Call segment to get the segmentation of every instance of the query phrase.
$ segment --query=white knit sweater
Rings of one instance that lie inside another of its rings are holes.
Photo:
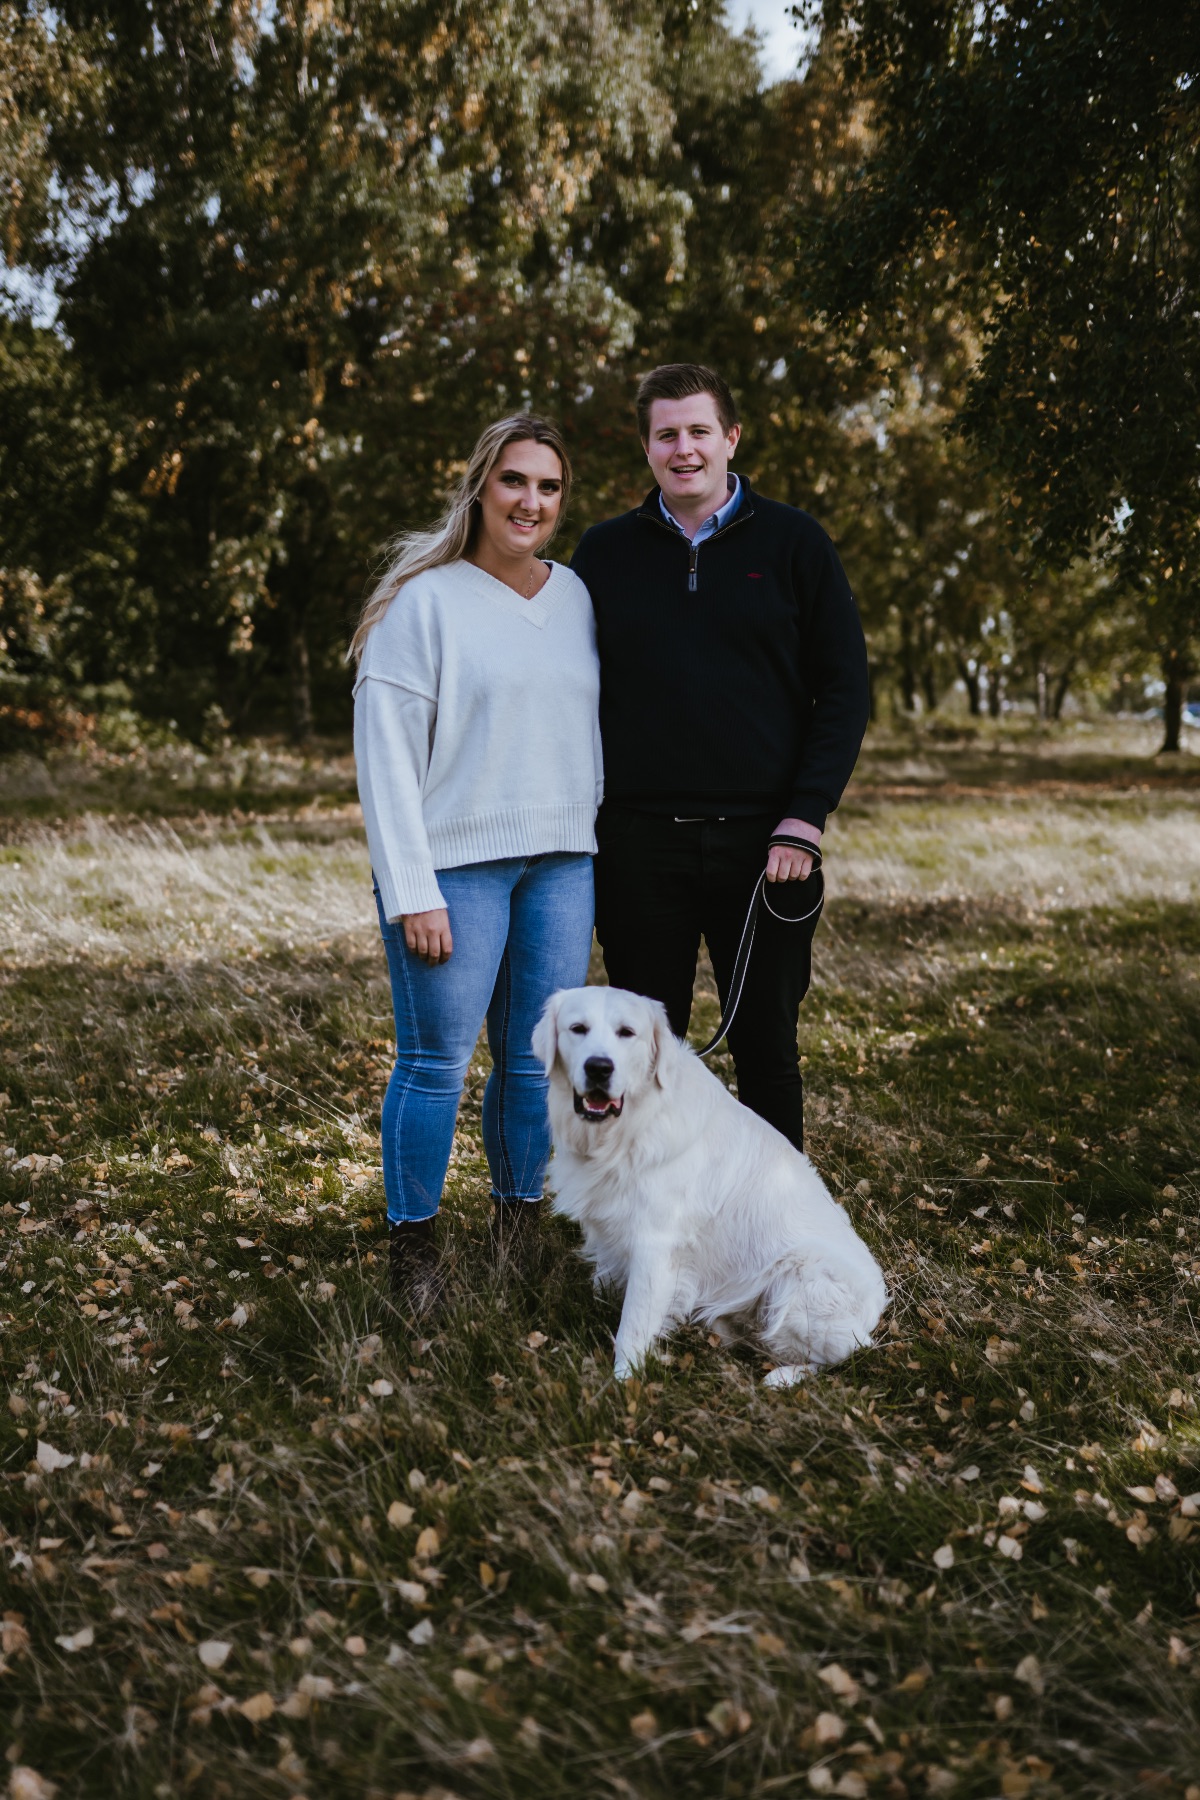
[[[603,793],[598,717],[599,677],[593,614],[587,588],[567,567],[553,563],[545,586],[529,601],[464,559],[423,573],[404,585],[367,638],[355,686],[354,736],[359,790],[372,863],[387,919],[445,905],[434,871],[477,862],[552,852],[595,853],[594,818]]]

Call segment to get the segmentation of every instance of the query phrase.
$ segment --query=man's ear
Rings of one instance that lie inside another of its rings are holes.
[[[541,1062],[547,1075],[551,1073],[557,1059],[557,1021],[563,991],[561,989],[550,997],[534,1030],[531,1041],[533,1052]]]
[[[652,1012],[651,1040],[654,1059],[653,1072],[655,1082],[661,1088],[666,1088],[679,1055],[678,1041],[672,1031],[666,1010],[662,1003],[657,1001],[646,1001]]]

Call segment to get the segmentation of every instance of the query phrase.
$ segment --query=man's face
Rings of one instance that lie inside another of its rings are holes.
[[[679,506],[702,517],[718,509],[726,500],[728,467],[740,437],[740,425],[725,433],[722,428],[713,396],[706,393],[679,400],[657,399],[652,402],[648,438],[645,445],[647,458],[669,509]]]

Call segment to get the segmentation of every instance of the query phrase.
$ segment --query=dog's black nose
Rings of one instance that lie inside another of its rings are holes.
[[[584,1063],[583,1068],[588,1081],[596,1087],[604,1086],[612,1075],[615,1065],[611,1058],[603,1056],[591,1056]]]

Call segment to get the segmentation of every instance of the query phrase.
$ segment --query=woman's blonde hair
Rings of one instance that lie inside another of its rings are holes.
[[[563,438],[557,427],[537,415],[517,414],[487,425],[475,444],[465,472],[450,497],[439,523],[431,529],[401,533],[388,547],[388,567],[366,600],[345,660],[360,660],[368,636],[404,583],[423,572],[459,560],[471,550],[478,526],[481,493],[504,451],[515,442],[533,441],[553,449],[562,468],[562,486],[558,522],[562,520],[568,504],[572,473]],[[549,537],[536,547],[540,551],[550,541]]]

